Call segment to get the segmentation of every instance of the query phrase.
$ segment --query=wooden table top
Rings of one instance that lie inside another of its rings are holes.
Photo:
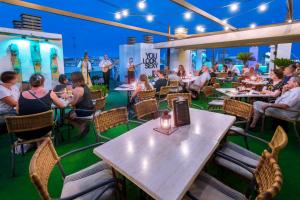
[[[165,135],[152,130],[159,126],[159,119],[149,121],[138,127],[94,149],[94,153],[108,163],[115,169],[155,199],[172,200],[181,199],[189,188],[197,176],[201,171],[213,153],[228,130],[235,121],[235,117],[191,108],[190,110],[191,124],[186,126],[181,127],[171,135]]]

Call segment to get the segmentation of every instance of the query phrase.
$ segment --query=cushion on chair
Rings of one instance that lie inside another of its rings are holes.
[[[112,172],[111,168],[104,162],[102,161],[80,171],[70,175],[65,178],[64,183],[63,190],[62,188],[61,198],[67,197],[73,195],[93,186],[100,183],[113,178]],[[105,187],[101,187],[101,188],[95,190],[78,198],[75,199],[79,200],[86,200],[93,199],[102,192]],[[102,195],[100,199],[102,200],[107,199],[113,194],[114,189],[110,188]]]
[[[207,104],[210,106],[223,106],[224,104],[224,100],[214,100],[212,101],[211,101]]]
[[[258,155],[238,145],[230,142],[226,142],[218,151],[235,159],[248,164],[252,166],[257,166],[260,158]],[[215,161],[217,164],[226,168],[246,178],[251,180],[253,176],[249,171],[238,165],[223,158],[219,156],[216,156]],[[254,170],[256,168],[252,168],[254,172]]]
[[[202,173],[195,181],[191,187],[190,186],[189,192],[195,197],[199,199],[212,200],[243,200],[247,199],[244,195],[237,191],[227,186],[213,177],[206,173]],[[186,199],[190,199],[188,198],[183,198]]]
[[[235,126],[231,126],[229,130],[229,134],[231,132],[235,133],[246,134],[246,132],[243,128]]]

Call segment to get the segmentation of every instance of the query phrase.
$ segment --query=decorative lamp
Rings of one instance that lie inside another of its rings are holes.
[[[171,115],[169,115],[168,111],[164,111],[164,112],[160,119],[160,124],[162,129],[166,130],[170,130],[171,128]]]

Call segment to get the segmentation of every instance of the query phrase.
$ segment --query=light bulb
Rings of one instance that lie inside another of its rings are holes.
[[[122,11],[122,15],[125,17],[127,17],[129,15],[129,11],[126,9]]]
[[[146,19],[148,22],[152,22],[154,20],[154,16],[152,15],[148,15],[147,14]]]
[[[262,4],[258,7],[259,11],[260,12],[265,12],[267,9],[267,4]]]
[[[139,1],[138,3],[138,7],[140,10],[144,10],[146,8],[146,4],[145,1]]]
[[[187,20],[191,19],[192,15],[191,12],[185,12],[184,14],[184,18]]]
[[[253,24],[250,24],[250,28],[253,28],[251,29],[256,28],[256,24],[255,23],[251,23]]]
[[[120,20],[122,16],[120,12],[116,12],[118,13],[115,13],[115,19]]]
[[[232,3],[234,4],[230,4],[229,8],[230,6],[230,11],[232,12],[236,12],[239,8],[239,4],[237,3]]]
[[[203,26],[199,25],[196,27],[196,30],[199,32],[205,32],[205,28]]]

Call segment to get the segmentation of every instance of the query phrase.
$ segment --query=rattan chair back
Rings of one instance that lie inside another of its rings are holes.
[[[258,194],[256,198],[256,200],[267,200],[272,199],[277,195],[281,188],[283,181],[282,174],[279,166],[276,161],[271,155],[268,151],[265,150],[262,154],[260,161],[256,169],[254,174],[255,174],[256,181],[258,188]]]
[[[169,82],[169,86],[174,87],[179,87],[179,81],[175,80],[170,80]]]
[[[103,97],[102,92],[101,90],[96,90],[98,91],[90,91],[91,98],[94,99],[98,99]]]
[[[147,100],[141,101],[135,104],[134,107],[136,115],[137,118],[140,119],[144,118],[146,116],[150,116],[148,115],[154,114],[158,112],[158,107],[156,99],[151,99]]]
[[[41,197],[41,199],[45,200],[49,200],[51,199],[50,195],[48,191],[48,182],[50,174],[54,167],[59,161],[60,159],[57,154],[50,138],[48,138],[44,140],[44,141],[38,148],[34,154],[30,162],[29,171],[29,175],[31,180],[36,187]]]
[[[160,89],[159,94],[160,96],[164,96],[170,93],[170,89],[173,87],[167,86],[162,86]]]
[[[5,118],[6,123],[8,132],[11,133],[20,133],[30,131],[38,130],[44,128],[53,126],[54,123],[53,118],[53,112],[54,111],[50,110],[45,112],[35,114],[19,116],[9,116]]]
[[[210,85],[214,85],[216,82],[216,77],[211,77],[210,81]]]
[[[99,132],[103,132],[109,129],[122,124],[128,123],[128,113],[127,108],[123,107],[121,108],[117,108],[102,112],[97,116],[95,118],[95,127],[98,133]]]
[[[232,82],[232,87],[235,88],[239,87],[240,85],[240,83],[236,82]]]
[[[139,101],[141,101],[149,99],[153,99],[155,98],[156,90],[154,89],[150,90],[141,91],[138,93],[138,97]]]
[[[218,73],[218,78],[227,78],[228,76],[227,72],[222,72]]]
[[[104,97],[102,97],[98,99],[95,99],[95,109],[98,110],[102,110],[103,111],[105,107],[106,103],[106,98]]]
[[[246,78],[242,76],[237,78],[239,79],[238,80],[237,79],[238,83],[242,83],[242,81]]]
[[[223,109],[225,114],[229,114],[246,120],[249,121],[250,121],[252,114],[253,110],[253,106],[250,104],[244,102],[231,99],[225,99]]]
[[[272,150],[271,155],[276,159],[274,160],[278,161],[278,155],[281,150],[286,146],[288,142],[288,138],[286,133],[282,127],[280,126],[278,126],[273,136],[271,141],[269,142],[269,146]]]
[[[189,93],[175,93],[171,94],[168,94],[167,97],[168,108],[171,109],[173,109],[173,101],[178,98],[180,98],[187,99],[188,101],[189,106],[191,106],[192,102],[191,94]]]
[[[214,83],[213,86],[215,89],[220,88],[221,88],[220,84],[218,83]]]
[[[210,86],[204,86],[202,90],[201,90],[204,94],[207,98],[208,97],[214,94],[214,87]]]

